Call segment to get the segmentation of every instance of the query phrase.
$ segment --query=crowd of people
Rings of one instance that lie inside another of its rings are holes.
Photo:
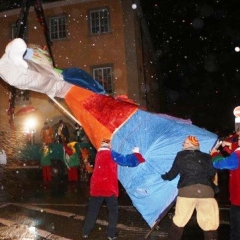
[[[180,177],[178,184],[178,195],[176,201],[175,212],[169,232],[168,240],[181,240],[184,228],[190,219],[195,209],[197,213],[197,221],[200,227],[203,231],[205,240],[218,240],[219,216],[219,209],[218,204],[215,198],[215,193],[217,182],[217,169],[229,169],[230,210],[230,240],[240,240],[240,169],[239,165],[240,159],[240,137],[238,133],[222,141],[218,141],[209,154],[200,151],[200,143],[196,137],[191,135],[186,138],[182,145],[182,151],[178,152],[171,168],[168,172],[161,175],[162,179],[171,181],[179,175]],[[90,195],[89,210],[83,228],[83,238],[87,238],[93,228],[103,201],[105,201],[109,210],[109,214],[108,239],[115,239],[116,235],[116,227],[118,215],[117,206],[118,189],[117,178],[117,166],[116,157],[113,157],[110,145],[110,141],[103,140],[101,146],[97,152],[94,171],[92,165],[86,164],[86,149],[81,149],[84,162],[82,166],[84,170],[93,174],[90,185]],[[61,119],[55,132],[48,122],[45,122],[40,134],[43,144],[40,150],[41,158],[40,164],[42,171],[44,181],[51,181],[51,144],[55,142],[64,146],[65,161],[67,169],[69,182],[78,182],[79,157],[74,146],[77,142],[85,141],[86,137],[83,129],[77,122],[73,133],[74,137],[72,143],[70,140],[69,128]],[[109,178],[107,185],[104,181]],[[101,179],[104,175],[105,180]],[[142,163],[137,161],[136,164]],[[110,186],[109,189],[105,186]]]
[[[51,182],[52,180],[51,171],[52,161],[52,154],[54,150],[53,144],[61,144],[63,151],[63,157],[69,182],[74,183],[79,182],[79,174],[82,181],[89,181],[89,177],[91,172],[90,170],[92,167],[91,163],[94,159],[92,152],[88,148],[92,148],[86,136],[84,131],[81,126],[77,123],[75,123],[75,127],[72,133],[72,136],[70,136],[70,132],[68,127],[66,123],[62,120],[60,120],[57,126],[53,127],[46,121],[40,132],[41,142],[42,140],[42,145],[39,151],[40,157],[40,166],[42,170],[42,177],[44,182]],[[82,143],[82,148],[78,144]]]
[[[219,208],[215,196],[215,191],[217,183],[217,169],[229,169],[230,211],[230,240],[240,240],[240,169],[239,165],[240,159],[240,137],[238,133],[222,141],[218,141],[209,154],[200,151],[200,141],[194,136],[188,136],[184,141],[182,145],[182,151],[178,152],[169,171],[161,175],[162,179],[170,181],[180,176],[178,183],[178,195],[176,200],[175,211],[169,233],[168,240],[181,240],[183,234],[184,228],[190,219],[195,209],[199,226],[203,231],[205,240],[218,240],[219,216]],[[92,173],[90,184],[90,198],[88,211],[83,228],[82,237],[87,238],[94,227],[101,205],[105,200],[109,213],[109,223],[107,233],[109,239],[116,239],[116,228],[118,216],[118,206],[117,202],[118,194],[117,164],[122,165],[122,163],[117,161],[119,154],[111,150],[110,140],[102,140],[101,146],[97,151],[94,168],[86,164],[86,149],[81,149],[86,170]],[[55,132],[51,126],[46,121],[40,133],[43,145],[40,150],[41,158],[40,164],[42,171],[44,181],[51,181],[51,144],[55,142],[64,146],[65,161],[67,169],[68,177],[69,182],[78,182],[79,155],[76,149],[76,143],[84,141],[86,137],[82,128],[77,122],[75,125],[73,142],[70,141],[70,136],[68,127],[61,119]],[[137,147],[133,153],[123,157],[129,161],[123,164],[133,167],[145,161],[139,152]]]
[[[117,164],[124,164],[129,167],[135,167],[145,162],[137,146],[132,153],[124,156],[112,150],[109,140],[102,140],[102,136],[111,137],[113,133],[137,113],[143,116],[136,105],[124,102],[116,103],[115,99],[102,95],[97,95],[93,92],[74,86],[67,81],[59,80],[52,69],[46,70],[46,76],[34,67],[37,63],[30,60],[26,61],[22,59],[27,47],[25,41],[15,38],[6,48],[5,54],[0,61],[0,75],[7,83],[20,89],[27,89],[40,92],[52,96],[64,98],[70,108],[80,118],[84,116],[83,122],[84,130],[88,131],[88,135],[95,145],[100,146],[96,154],[95,163],[90,183],[90,199],[88,212],[84,222],[82,233],[82,238],[88,238],[91,231],[96,221],[101,204],[105,201],[109,211],[109,222],[107,232],[108,240],[116,239],[116,228],[118,217],[117,199],[118,195],[118,179]],[[209,154],[201,151],[201,144],[196,136],[187,136],[183,143],[182,151],[177,153],[172,166],[168,172],[158,174],[165,181],[170,181],[179,176],[177,197],[175,211],[169,233],[168,240],[180,240],[185,226],[195,209],[197,213],[197,221],[204,234],[204,240],[217,240],[219,224],[219,207],[214,195],[213,181],[218,169],[229,169],[230,213],[230,240],[240,240],[240,234],[240,136],[236,133],[237,144],[233,139],[216,143]],[[74,150],[68,145],[70,142],[69,133],[61,120],[57,132],[57,142],[69,148],[65,148],[67,162],[71,179],[76,181],[75,169],[71,169],[70,156],[74,154]],[[42,157],[43,176],[46,181],[50,180],[48,162],[51,149],[47,148],[49,141],[54,141],[50,127],[44,124],[42,135],[43,142]],[[112,114],[110,119],[100,118],[103,104],[105,110],[111,110],[113,104],[116,108],[118,104],[122,114]],[[81,139],[79,132],[79,126],[76,126],[76,141]],[[118,158],[124,161],[118,163]],[[36,78],[40,81],[31,81]],[[153,119],[155,115],[149,115]],[[133,120],[141,119],[137,117]]]
[[[176,200],[175,213],[173,217],[172,225],[169,231],[168,240],[181,240],[184,228],[184,227],[190,219],[194,210],[196,210],[197,221],[200,227],[204,232],[204,240],[218,240],[219,216],[219,209],[218,204],[215,198],[214,192],[217,182],[217,169],[225,169],[229,170],[229,192],[230,196],[229,200],[231,204],[230,209],[230,233],[229,240],[240,240],[240,154],[240,135],[239,131],[222,141],[217,141],[216,145],[211,150],[209,154],[200,151],[200,144],[198,140],[195,136],[188,136],[183,143],[183,150],[178,153],[169,172],[166,173],[161,176],[164,180],[172,180],[179,175],[180,177],[178,184],[178,195]]]
[[[218,203],[215,197],[217,181],[217,169],[230,169],[229,189],[230,193],[230,233],[229,240],[240,240],[240,169],[239,165],[240,159],[240,137],[237,133],[234,136],[224,141],[218,141],[209,154],[200,151],[200,143],[197,137],[189,135],[182,144],[182,151],[178,152],[169,171],[161,175],[162,179],[170,181],[180,176],[178,183],[178,195],[176,201],[174,214],[168,236],[168,240],[181,240],[183,234],[184,228],[192,216],[194,209],[196,212],[198,226],[203,230],[204,240],[218,240],[218,231],[220,222],[219,215],[219,208]],[[101,206],[104,200],[109,211],[109,222],[107,232],[108,240],[116,239],[116,228],[118,216],[117,203],[118,192],[117,177],[117,164],[122,165],[116,159],[119,154],[111,150],[110,141],[103,141],[101,146],[96,155],[95,166],[90,184],[90,197],[87,215],[84,222],[82,236],[84,239],[88,238],[90,233],[94,227]],[[139,152],[139,148],[133,152],[139,154],[139,159],[129,165],[133,167],[145,161]]]
[[[54,127],[49,125],[49,122],[46,121],[40,132],[40,135],[42,143],[47,144],[57,143],[66,144],[70,142],[71,141],[81,142],[88,141],[85,133],[82,127],[77,123],[75,123],[74,128],[72,135],[73,135],[71,138],[69,128],[67,125],[63,120],[59,120],[57,127],[53,128]]]

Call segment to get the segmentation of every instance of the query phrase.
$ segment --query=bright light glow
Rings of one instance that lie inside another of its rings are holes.
[[[29,232],[34,233],[36,232],[36,228],[33,226],[31,226],[28,228]]]
[[[235,47],[235,51],[238,52],[240,51],[240,48],[239,47]]]
[[[34,128],[36,125],[36,120],[32,118],[29,118],[26,122],[27,127],[30,128]]]
[[[132,9],[136,9],[137,7],[137,5],[136,4],[132,4]]]
[[[235,123],[240,123],[240,117],[236,117],[235,119]]]

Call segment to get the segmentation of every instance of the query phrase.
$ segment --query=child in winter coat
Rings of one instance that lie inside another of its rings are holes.
[[[68,177],[68,181],[71,182],[78,182],[78,175],[79,159],[79,155],[76,149],[77,143],[78,142],[71,142],[66,145],[64,145],[64,157],[65,163],[67,167]]]
[[[51,181],[52,180],[51,171],[51,154],[52,152],[49,146],[45,144],[43,144],[42,148],[40,150],[40,156],[41,154],[40,163],[40,167],[42,168],[42,172],[43,180],[47,182]]]

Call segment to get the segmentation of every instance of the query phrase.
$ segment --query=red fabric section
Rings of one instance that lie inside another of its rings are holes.
[[[79,121],[91,142],[97,150],[100,147],[102,139],[105,138],[111,138],[112,133],[104,126],[100,123],[84,108],[83,103],[86,99],[90,98],[94,93],[89,91],[85,89],[75,86],[71,88],[71,89],[65,97],[65,100],[74,115]]]
[[[101,95],[95,94],[97,95],[93,95],[84,101],[83,105],[89,112],[92,116],[93,116],[107,128],[112,132],[122,124],[133,112],[136,108],[136,105],[129,102],[123,101],[109,96]]]
[[[82,126],[94,147],[97,149],[101,146],[101,141],[105,138],[111,138],[113,132],[137,111],[138,107],[135,105],[124,101],[118,100],[108,96],[96,94],[89,91],[80,87],[74,86],[70,90],[65,97],[65,100],[74,115],[80,122]]]

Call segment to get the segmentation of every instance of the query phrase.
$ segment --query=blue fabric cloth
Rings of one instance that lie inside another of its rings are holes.
[[[100,83],[93,79],[91,75],[85,71],[79,68],[73,67],[71,68],[63,69],[62,72],[63,77],[65,81],[70,83],[87,89],[93,91],[91,92],[102,94],[106,94],[106,92]]]
[[[118,166],[119,179],[126,190],[136,208],[141,214],[151,228],[157,219],[174,200],[177,195],[177,184],[179,176],[172,181],[166,181],[162,180],[161,175],[168,171],[171,167],[174,159],[177,153],[182,150],[182,143],[188,135],[194,135],[200,140],[200,150],[204,152],[208,153],[217,139],[217,135],[206,130],[179,119],[155,114],[139,110],[125,123],[125,124],[114,133],[112,140],[112,149],[123,154],[127,154],[136,146],[140,148],[140,152],[147,161],[133,168]]]

